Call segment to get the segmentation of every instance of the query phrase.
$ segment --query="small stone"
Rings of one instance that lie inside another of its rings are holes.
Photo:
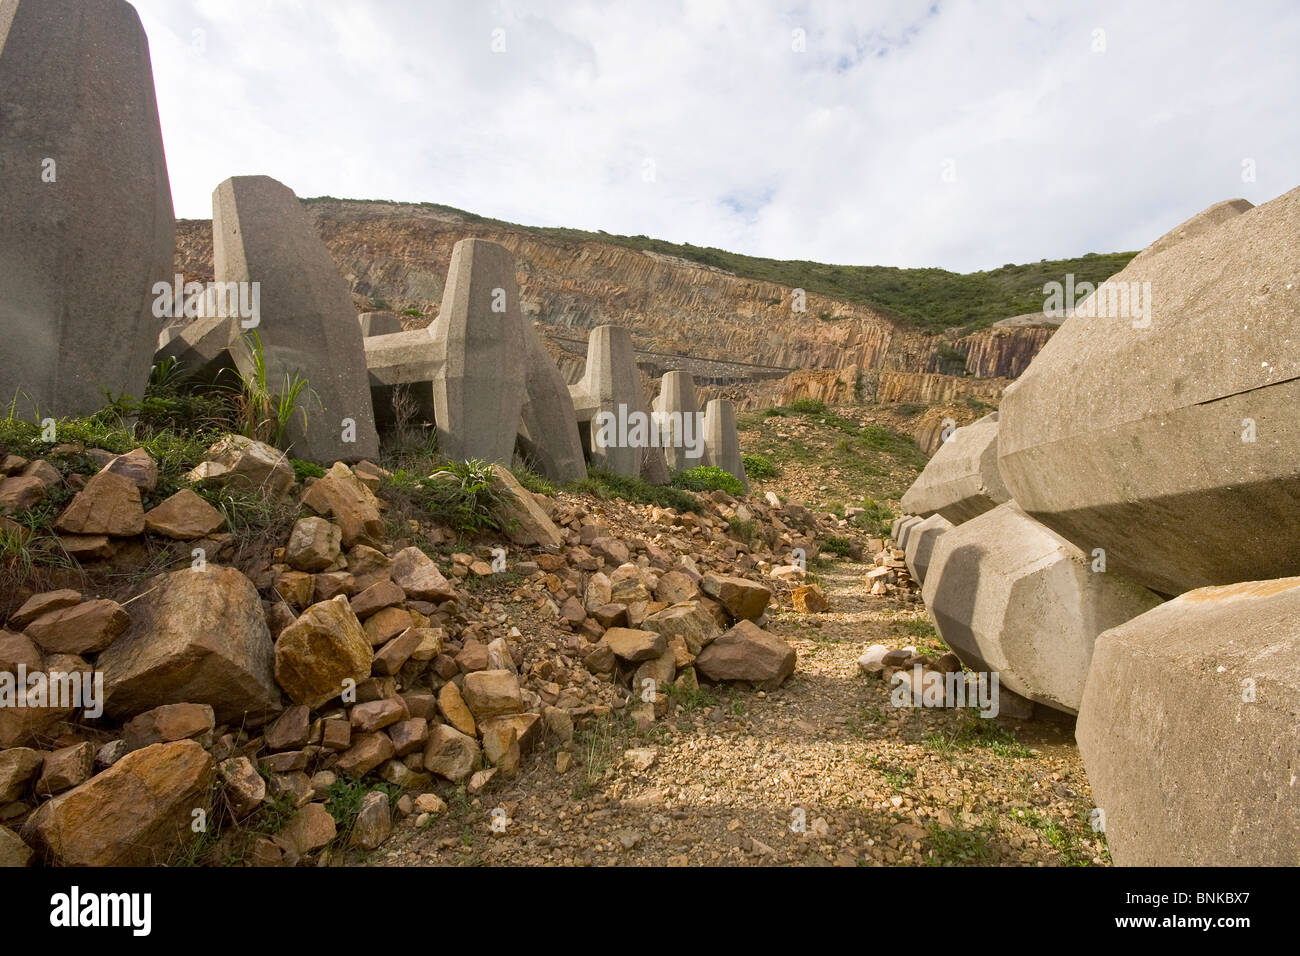
[[[145,529],[144,514],[139,487],[130,479],[114,473],[101,471],[90,479],[83,490],[77,493],[55,523],[56,531],[77,535],[102,535],[118,537],[140,535]]]
[[[628,662],[635,663],[662,656],[667,648],[666,640],[662,635],[653,631],[619,627],[611,627],[602,637],[600,643],[606,645],[619,658]]]
[[[416,547],[407,547],[392,557],[391,580],[403,589],[407,597],[419,600],[438,602],[454,599],[455,591],[429,556]]]
[[[393,828],[392,817],[387,794],[379,790],[372,790],[362,798],[361,807],[356,818],[350,842],[355,846],[368,850],[373,850],[383,843],[391,833]]]
[[[409,713],[404,702],[400,697],[386,699],[358,704],[353,707],[350,714],[350,721],[354,732],[370,733],[409,718]]]
[[[506,670],[483,670],[466,675],[463,690],[464,701],[478,722],[489,717],[520,713],[523,707],[517,675]]]
[[[439,690],[437,707],[444,719],[458,731],[472,738],[477,734],[476,723],[473,715],[465,703],[459,688],[455,683],[448,682]]]
[[[460,782],[470,775],[479,758],[479,747],[475,739],[446,724],[431,728],[424,755],[424,768],[455,782]]]
[[[244,756],[240,756],[223,761],[218,767],[218,772],[224,784],[224,795],[237,819],[242,818],[260,806],[266,796],[266,782],[250,759]]]
[[[396,753],[391,739],[381,731],[373,733],[353,733],[351,747],[341,754],[336,765],[338,770],[351,776],[360,778],[393,757]]]
[[[163,501],[144,515],[145,527],[151,532],[177,540],[189,540],[211,536],[222,530],[225,524],[224,515],[190,489],[182,489]]]
[[[215,715],[212,707],[205,704],[179,703],[159,706],[134,717],[123,726],[123,740],[128,753],[156,743],[163,743],[199,737],[212,731],[215,726]]]
[[[829,602],[823,589],[817,584],[796,587],[792,593],[792,599],[795,610],[805,613],[820,613],[829,610]]]
[[[323,518],[314,516],[299,519],[294,525],[285,549],[284,561],[297,570],[311,572],[323,571],[331,566],[341,556],[342,532],[338,526]]]
[[[6,626],[11,629],[20,630],[38,618],[49,612],[75,606],[81,602],[82,596],[79,592],[69,589],[63,589],[36,594],[30,598],[16,611],[10,617]]]
[[[24,633],[47,652],[74,654],[96,653],[108,647],[130,625],[130,619],[123,607],[114,601],[101,599],[47,612],[28,625]]]
[[[275,842],[287,851],[291,850],[303,857],[327,845],[337,837],[337,828],[333,818],[321,803],[307,803],[281,832],[274,837]]]

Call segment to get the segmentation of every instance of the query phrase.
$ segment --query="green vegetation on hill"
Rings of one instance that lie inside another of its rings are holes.
[[[936,268],[907,268],[828,264],[797,260],[780,260],[744,255],[715,248],[674,243],[641,235],[629,236],[567,228],[528,226],[492,219],[440,204],[424,203],[412,204],[457,215],[467,221],[517,229],[565,242],[601,242],[685,259],[742,276],[827,295],[881,311],[906,325],[928,332],[940,332],[949,328],[980,329],[1004,318],[1036,311],[1043,307],[1043,285],[1050,281],[1064,282],[1065,274],[1074,274],[1076,282],[1100,283],[1124,268],[1137,252],[1092,253],[1079,257],[1018,265],[1006,264],[997,269],[963,274]],[[330,197],[318,197],[312,201],[351,202]],[[834,320],[829,314],[821,314],[822,320]]]

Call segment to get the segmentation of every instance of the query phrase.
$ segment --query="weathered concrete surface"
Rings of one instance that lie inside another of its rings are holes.
[[[940,536],[952,528],[953,524],[941,515],[935,514],[922,521],[914,527],[909,535],[907,548],[905,550],[905,564],[911,577],[919,584],[923,584],[929,568],[935,546]]]
[[[377,424],[387,427],[398,423],[398,412],[416,422],[434,423],[436,416],[433,384],[443,360],[441,351],[436,347],[433,327],[423,329],[370,336],[363,339],[365,359],[371,392],[373,410]]]
[[[1015,693],[1058,710],[1075,714],[1080,704],[1095,639],[1104,630],[1129,620],[1159,604],[1161,598],[1112,571],[1094,572],[1079,549],[1007,503],[948,530],[936,540],[922,594],[944,642],[974,671],[999,671],[1001,684]],[[909,537],[909,548],[914,541],[917,525]]]
[[[944,442],[921,474],[903,496],[900,506],[906,511],[927,517],[937,513],[956,525],[1012,499],[998,471],[998,416],[995,412],[971,424],[954,430],[948,441]]]
[[[703,442],[704,437],[693,377],[685,371],[670,371],[663,375],[659,393],[652,407],[652,412],[656,420],[666,465],[673,472],[686,470],[706,464],[706,455]],[[699,451],[699,455],[691,456],[693,450]]]
[[[1300,862],[1300,792],[1296,764],[1298,710],[1300,706],[1300,577],[1196,589],[1099,636],[1075,731],[1096,806],[1104,811],[1107,842],[1116,864],[1141,866],[1296,865]]]
[[[101,389],[142,398],[162,320],[153,316],[154,284],[173,280],[174,218],[146,36],[135,10],[123,0],[0,0],[0,259],[0,396],[6,406],[17,397],[16,415],[24,419],[92,414],[106,404]]]
[[[1171,248],[1184,240],[1209,231],[1221,224],[1255,207],[1249,200],[1238,198],[1213,204],[1172,229],[1153,242],[1138,254],[1137,258],[1145,258],[1159,253]]]
[[[747,486],[747,478],[740,449],[733,402],[726,399],[712,399],[706,406],[704,420],[706,455],[709,464],[727,471]]]
[[[404,331],[400,316],[395,313],[387,311],[373,311],[358,314],[358,322],[364,337],[397,333]]]
[[[1086,300],[1039,353],[1024,374],[1005,391],[999,412],[999,466],[1009,491],[1024,510],[1089,552],[1102,547],[1111,567],[1168,596],[1209,584],[1300,574],[1300,417],[1300,188],[1154,254],[1135,260],[1111,281],[1149,284],[1151,315],[1147,328],[1140,316],[1090,318]]]
[[[294,192],[268,176],[238,176],[222,182],[213,193],[214,275],[217,282],[260,282],[260,322],[254,330],[262,342],[268,388],[279,391],[286,379],[298,375],[306,379],[309,387],[300,398],[299,409],[306,409],[306,424],[300,411],[292,417],[286,434],[293,456],[327,463],[372,458],[379,452],[365,365],[362,336],[348,288]],[[245,376],[252,374],[250,351],[237,347],[235,361]],[[346,441],[345,420],[353,423],[354,441]]]
[[[567,384],[555,363],[547,352],[538,332],[530,323],[523,321],[526,356],[525,394],[520,414],[518,444],[529,464],[554,483],[580,480],[586,476],[586,467],[572,399]]]
[[[464,239],[453,248],[440,312],[433,325],[435,373],[433,391],[440,452],[453,460],[480,459],[511,464],[525,391],[526,355],[522,316],[513,258],[505,247],[485,240]]]
[[[615,473],[630,476],[640,476],[643,448],[606,440],[595,420],[602,411],[618,416],[623,408],[622,418],[636,411],[648,415],[641,389],[632,341],[627,329],[618,326],[604,325],[593,329],[589,336],[587,359],[583,378],[569,388],[578,422],[587,429],[591,463]]]

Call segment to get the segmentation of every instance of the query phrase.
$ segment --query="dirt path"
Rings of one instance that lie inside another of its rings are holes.
[[[927,648],[922,606],[869,595],[861,580],[866,567],[839,561],[818,575],[831,600],[831,612],[812,616],[785,609],[775,612],[769,628],[794,644],[800,657],[797,672],[780,690],[766,694],[730,689],[674,698],[669,715],[642,734],[619,711],[590,723],[568,744],[572,767],[557,773],[558,742],[550,740],[525,760],[519,775],[471,799],[462,787],[441,790],[449,809],[419,829],[409,817],[386,845],[363,862],[382,865],[836,865],[997,863],[1023,864],[1102,863],[1104,850],[1086,823],[1090,795],[1068,724],[984,720],[968,712],[894,708],[884,680],[859,674],[856,660],[870,643]]]

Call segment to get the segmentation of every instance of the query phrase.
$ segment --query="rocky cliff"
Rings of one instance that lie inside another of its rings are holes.
[[[1037,328],[986,330],[961,338],[920,332],[872,308],[809,292],[804,312],[792,312],[792,288],[744,277],[701,264],[608,242],[578,240],[427,205],[321,199],[304,201],[362,311],[381,301],[397,311],[417,310],[419,315],[404,318],[409,326],[424,324],[437,314],[451,250],[456,241],[473,235],[503,244],[515,255],[525,314],[542,323],[553,351],[574,356],[560,363],[580,367],[587,331],[600,324],[616,322],[631,329],[642,367],[657,373],[674,368],[689,369],[703,385],[779,378],[796,369],[846,369],[854,365],[865,371],[960,372],[986,377],[1015,377],[1052,332]],[[209,221],[181,220],[177,227],[177,269],[189,279],[210,279],[212,247]]]

